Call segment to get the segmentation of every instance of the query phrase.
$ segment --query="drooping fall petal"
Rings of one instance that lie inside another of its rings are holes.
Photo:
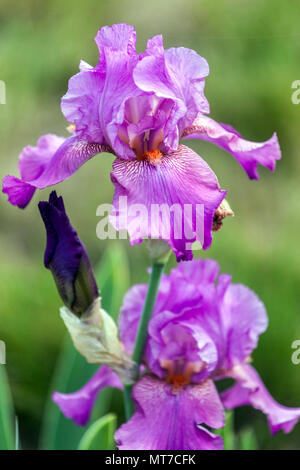
[[[265,142],[259,143],[245,140],[238,132],[229,125],[221,124],[202,114],[200,114],[195,120],[192,125],[184,130],[182,136],[183,139],[189,139],[194,138],[211,142],[217,145],[233,155],[233,156],[240,164],[248,175],[250,179],[258,179],[259,177],[257,168],[259,164],[267,168],[272,171],[275,169],[276,161],[282,158],[277,136],[274,132],[272,137]]]

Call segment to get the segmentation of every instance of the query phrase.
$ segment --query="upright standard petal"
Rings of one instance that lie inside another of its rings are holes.
[[[171,270],[169,275],[163,275],[161,281],[155,306],[153,313],[153,318],[165,311],[168,315],[172,313],[179,316],[183,312],[192,309],[200,314],[202,319],[207,319],[209,324],[211,321],[216,323],[215,327],[218,337],[220,336],[220,321],[219,316],[215,312],[219,296],[217,287],[215,285],[219,271],[219,267],[216,261],[209,259],[198,259],[188,263],[181,263]],[[119,317],[119,326],[121,337],[127,351],[132,352],[139,321],[146,296],[147,290],[147,284],[139,284],[130,288],[124,297]]]
[[[115,160],[111,177],[115,190],[113,201],[113,210],[111,214],[111,222],[117,230],[127,230],[132,244],[140,243],[143,238],[157,238],[164,239],[174,251],[178,260],[192,260],[192,243],[198,239],[205,250],[210,246],[212,239],[211,233],[214,214],[227,192],[220,189],[217,178],[208,165],[202,158],[186,146],[180,146],[177,151],[162,157],[161,161],[156,164],[145,161],[126,161],[119,159]]]
[[[61,101],[61,109],[67,121],[75,125],[75,131],[77,136],[90,142],[106,143],[100,125],[99,110],[101,95],[105,81],[105,71],[86,66],[77,74],[70,78],[67,92],[63,97]]]
[[[152,317],[148,330],[149,333],[146,351],[146,361],[150,369],[154,374],[163,379],[176,380],[178,379],[186,383],[194,382],[195,383],[201,382],[208,378],[216,368],[218,357],[216,346],[213,340],[202,324],[200,315],[195,315],[188,308],[180,314],[165,311]]]
[[[106,387],[113,387],[122,390],[123,386],[116,372],[105,366],[102,366],[84,387],[76,392],[68,394],[54,392],[52,396],[53,401],[58,405],[64,415],[68,418],[72,419],[78,426],[85,426],[89,420],[96,399],[100,391]]]
[[[106,59],[102,55],[105,48],[124,52],[130,56],[136,54],[135,50],[136,42],[136,33],[134,27],[125,23],[121,23],[110,26],[105,26],[100,28],[95,38],[95,41],[99,49],[100,57],[100,63],[102,59]]]
[[[133,27],[125,24],[118,24],[111,27],[106,26],[100,29],[95,39],[99,48],[100,56],[100,60],[97,68],[105,68],[105,81],[99,107],[100,125],[106,140],[111,146],[119,157],[126,159],[131,158],[135,158],[135,154],[126,141],[122,137],[120,128],[123,123],[125,114],[125,104],[127,100],[142,94],[136,85],[133,80],[133,70],[139,59],[135,51],[135,46],[136,34]]]
[[[201,114],[195,120],[192,125],[184,130],[181,138],[186,139],[195,138],[211,142],[217,145],[233,155],[233,156],[240,164],[246,172],[250,179],[258,179],[259,176],[257,168],[259,164],[267,168],[272,171],[275,169],[276,161],[281,158],[281,153],[276,133],[268,140],[262,143],[258,143],[245,140],[239,133],[230,126],[219,123],[208,117]]]
[[[216,389],[212,381],[208,380],[198,385],[188,386],[179,391],[173,390],[171,385],[152,376],[145,376],[134,386],[133,396],[137,406],[136,411],[132,418],[120,427],[115,436],[119,450],[218,450],[223,448],[222,437],[213,434],[205,428],[205,424],[212,428],[220,428],[224,426],[224,417],[223,408]]]
[[[251,405],[255,408],[263,412],[267,417],[271,432],[274,434],[280,430],[288,434],[291,431],[300,418],[300,408],[289,408],[281,405],[274,400],[264,385],[255,369],[247,364],[237,366],[226,372],[226,376],[236,380],[236,384],[231,388],[223,393],[221,396],[225,408],[230,409],[240,406],[247,405]]]
[[[184,128],[191,124],[199,112],[205,113],[209,111],[209,106],[204,94],[204,78],[208,75],[209,71],[207,62],[194,51],[184,48],[174,48],[164,51],[163,47],[162,36],[157,36],[148,41],[146,52],[146,56],[138,63],[134,70],[133,74],[135,82],[140,89],[148,93],[153,93],[160,99],[167,99],[173,102],[173,107],[169,113],[163,128],[163,139],[164,149],[169,152],[177,149],[180,136]]]

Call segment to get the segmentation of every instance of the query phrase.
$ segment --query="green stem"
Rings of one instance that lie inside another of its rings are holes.
[[[146,342],[148,331],[148,325],[152,315],[156,300],[161,276],[165,266],[165,262],[153,262],[149,281],[147,294],[142,314],[140,321],[136,338],[134,350],[132,358],[134,362],[135,362],[140,366],[142,359]],[[124,400],[126,420],[130,419],[134,410],[133,402],[131,397],[132,385],[124,385]]]
[[[164,268],[166,264],[160,263],[153,263],[149,282],[147,294],[144,306],[137,333],[133,355],[132,357],[133,361],[140,365],[142,358],[143,354],[148,333],[148,325],[152,315],[156,299],[161,276]]]
[[[125,413],[126,422],[127,421],[130,419],[134,412],[134,406],[133,401],[131,397],[131,393],[132,391],[133,385],[126,385],[125,383],[124,387],[123,394],[124,405]]]

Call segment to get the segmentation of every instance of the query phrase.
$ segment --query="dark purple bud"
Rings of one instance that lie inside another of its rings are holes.
[[[44,201],[39,203],[39,209],[46,228],[47,237],[47,241],[44,259],[45,267],[51,270],[59,293],[64,303],[72,312],[78,316],[82,315],[99,295],[98,289],[91,264],[84,246],[70,222],[65,210],[62,197],[57,197],[55,190],[49,195],[49,202]]]

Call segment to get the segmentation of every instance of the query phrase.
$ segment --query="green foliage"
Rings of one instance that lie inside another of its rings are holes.
[[[256,450],[258,449],[257,442],[254,431],[254,430],[249,428],[242,431],[239,436],[239,449],[242,450]]]
[[[7,379],[4,365],[0,365],[0,450],[11,450],[15,449],[15,441],[13,423],[13,411],[11,397],[8,383]]]
[[[225,413],[225,425],[224,427],[220,429],[214,430],[214,433],[220,435],[223,439],[224,446],[224,450],[234,450],[236,445],[235,435],[234,424],[234,413],[235,412],[231,411]]]
[[[98,420],[93,423],[88,429],[83,436],[78,446],[78,450],[112,450],[114,447],[114,434],[116,430],[116,426],[117,420],[114,414],[111,413],[104,416]]]

